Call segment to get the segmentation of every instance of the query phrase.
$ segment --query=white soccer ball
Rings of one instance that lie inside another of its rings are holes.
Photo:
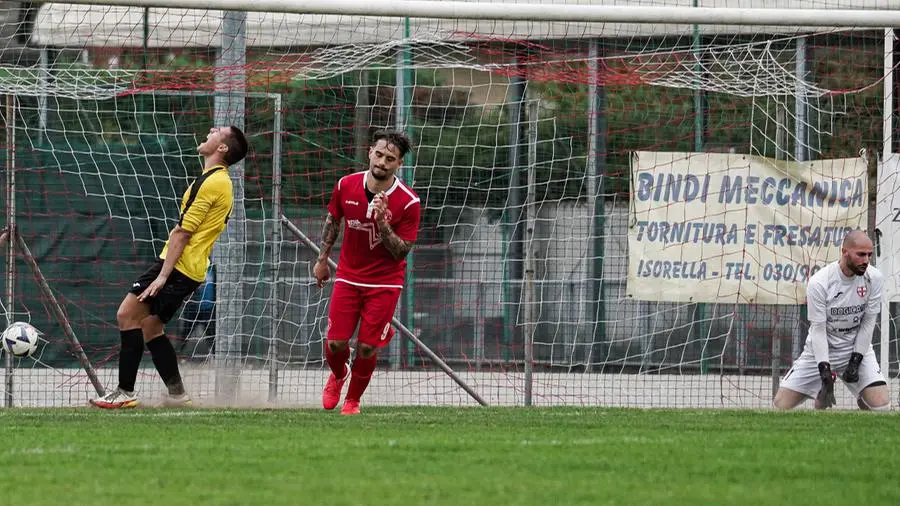
[[[4,330],[1,337],[3,350],[12,355],[18,357],[27,357],[32,355],[38,346],[39,340],[39,332],[31,324],[24,322],[14,322]]]

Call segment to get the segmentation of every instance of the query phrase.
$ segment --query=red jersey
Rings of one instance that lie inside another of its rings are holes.
[[[365,189],[366,171],[344,176],[335,185],[328,207],[329,213],[337,219],[344,219],[345,227],[335,280],[366,287],[392,287],[403,288],[406,260],[396,260],[383,245],[373,213],[367,214],[369,203]],[[417,194],[396,177],[394,183],[386,192],[388,203],[388,220],[392,229],[398,237],[406,241],[416,241],[420,220],[420,200]]]

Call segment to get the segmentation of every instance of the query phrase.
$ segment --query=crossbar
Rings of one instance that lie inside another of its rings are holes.
[[[528,3],[415,0],[384,0],[377,2],[365,0],[237,0],[69,0],[65,3],[211,10],[215,9],[254,12],[274,12],[304,14],[328,14],[376,17],[460,19],[616,23],[661,23],[711,25],[808,26],[858,28],[881,28],[900,26],[900,9],[801,9],[686,7],[550,4]]]

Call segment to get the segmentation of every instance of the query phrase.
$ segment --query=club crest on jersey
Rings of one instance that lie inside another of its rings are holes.
[[[861,297],[865,297],[867,293],[867,287],[865,286],[858,286],[856,290],[858,295]]]

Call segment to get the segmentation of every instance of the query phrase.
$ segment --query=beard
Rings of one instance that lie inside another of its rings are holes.
[[[382,169],[370,168],[370,174],[376,179],[380,181],[387,180],[390,176],[389,172]]]
[[[866,272],[868,264],[862,265],[864,264],[855,264],[851,261],[850,261],[849,257],[845,257],[844,262],[846,266],[853,274],[858,275],[862,275]]]

